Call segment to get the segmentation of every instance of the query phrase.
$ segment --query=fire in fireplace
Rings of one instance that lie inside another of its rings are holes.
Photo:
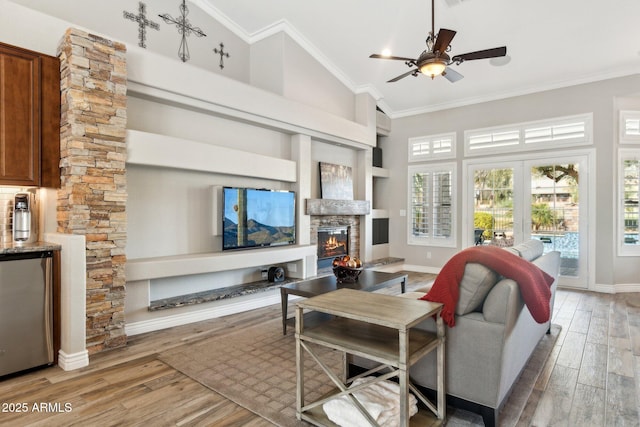
[[[324,264],[330,265],[332,259],[338,256],[349,254],[349,227],[324,227],[318,229],[317,251],[318,263],[318,267],[326,266]],[[324,260],[328,260],[328,262],[321,262]]]

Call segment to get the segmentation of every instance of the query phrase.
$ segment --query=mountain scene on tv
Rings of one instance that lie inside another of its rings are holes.
[[[225,189],[225,200],[223,249],[227,249],[291,244],[295,242],[295,195],[290,192],[285,192],[244,189]]]
[[[260,223],[252,219],[247,220],[246,229],[245,227],[246,240],[242,241],[238,241],[238,224],[225,217],[224,226],[224,237],[225,247],[231,247],[264,246],[282,244],[288,244],[294,241],[295,235],[295,229],[291,226],[271,226]]]

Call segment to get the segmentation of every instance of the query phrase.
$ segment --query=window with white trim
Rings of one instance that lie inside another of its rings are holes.
[[[455,202],[456,198],[455,191],[456,163],[451,163],[435,165],[421,165],[409,166],[408,175],[409,202],[408,211],[408,244],[450,247],[455,247],[456,243],[455,235],[456,215]]]
[[[408,158],[409,162],[425,161],[437,159],[455,158],[456,133],[454,132],[444,134],[414,137],[408,139]]]
[[[620,111],[620,120],[619,122],[620,134],[619,138],[621,143],[626,144],[640,144],[640,111]]]
[[[582,115],[564,117],[504,126],[465,131],[465,156],[472,156],[500,153],[505,154],[519,151],[540,150],[545,150],[552,146],[554,148],[570,146],[586,145],[592,143],[592,125],[593,117],[591,113]]]
[[[619,191],[618,204],[619,208],[618,217],[618,221],[619,225],[618,229],[619,255],[624,256],[636,256],[640,255],[640,209],[639,205],[640,197],[640,150],[636,149],[621,149],[619,152]]]

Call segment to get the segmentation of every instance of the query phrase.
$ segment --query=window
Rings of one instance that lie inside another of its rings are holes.
[[[507,153],[519,151],[548,149],[550,144],[555,148],[562,146],[569,146],[590,144],[592,131],[592,114],[572,116],[505,126],[465,131],[465,155],[470,156],[498,153]]]
[[[455,158],[456,133],[451,133],[428,136],[424,136],[409,138],[408,143],[408,150],[409,162],[423,161],[436,159],[451,158]]]
[[[640,230],[639,226],[640,214],[639,206],[640,196],[640,150],[621,149],[619,157],[619,196],[618,205],[620,209],[618,216],[619,228],[618,226],[619,255],[624,256],[636,256],[640,255]]]
[[[637,144],[640,143],[640,111],[620,111],[620,123],[619,121],[620,135],[619,139],[621,143],[633,143]]]
[[[409,166],[408,225],[408,244],[450,247],[455,247],[456,243],[455,236],[456,213],[455,202],[456,198],[454,193],[455,185],[456,167],[454,163],[450,164]]]

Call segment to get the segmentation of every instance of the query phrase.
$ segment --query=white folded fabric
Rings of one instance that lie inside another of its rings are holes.
[[[354,393],[355,397],[367,410],[380,426],[387,427],[399,426],[400,416],[399,400],[400,396],[399,385],[391,381],[380,381]],[[368,427],[369,423],[347,396],[342,396],[323,403],[323,410],[331,421],[343,427]],[[417,400],[413,394],[409,393],[409,417],[418,413]],[[354,381],[350,388],[361,384],[372,379],[372,377],[364,377]]]

